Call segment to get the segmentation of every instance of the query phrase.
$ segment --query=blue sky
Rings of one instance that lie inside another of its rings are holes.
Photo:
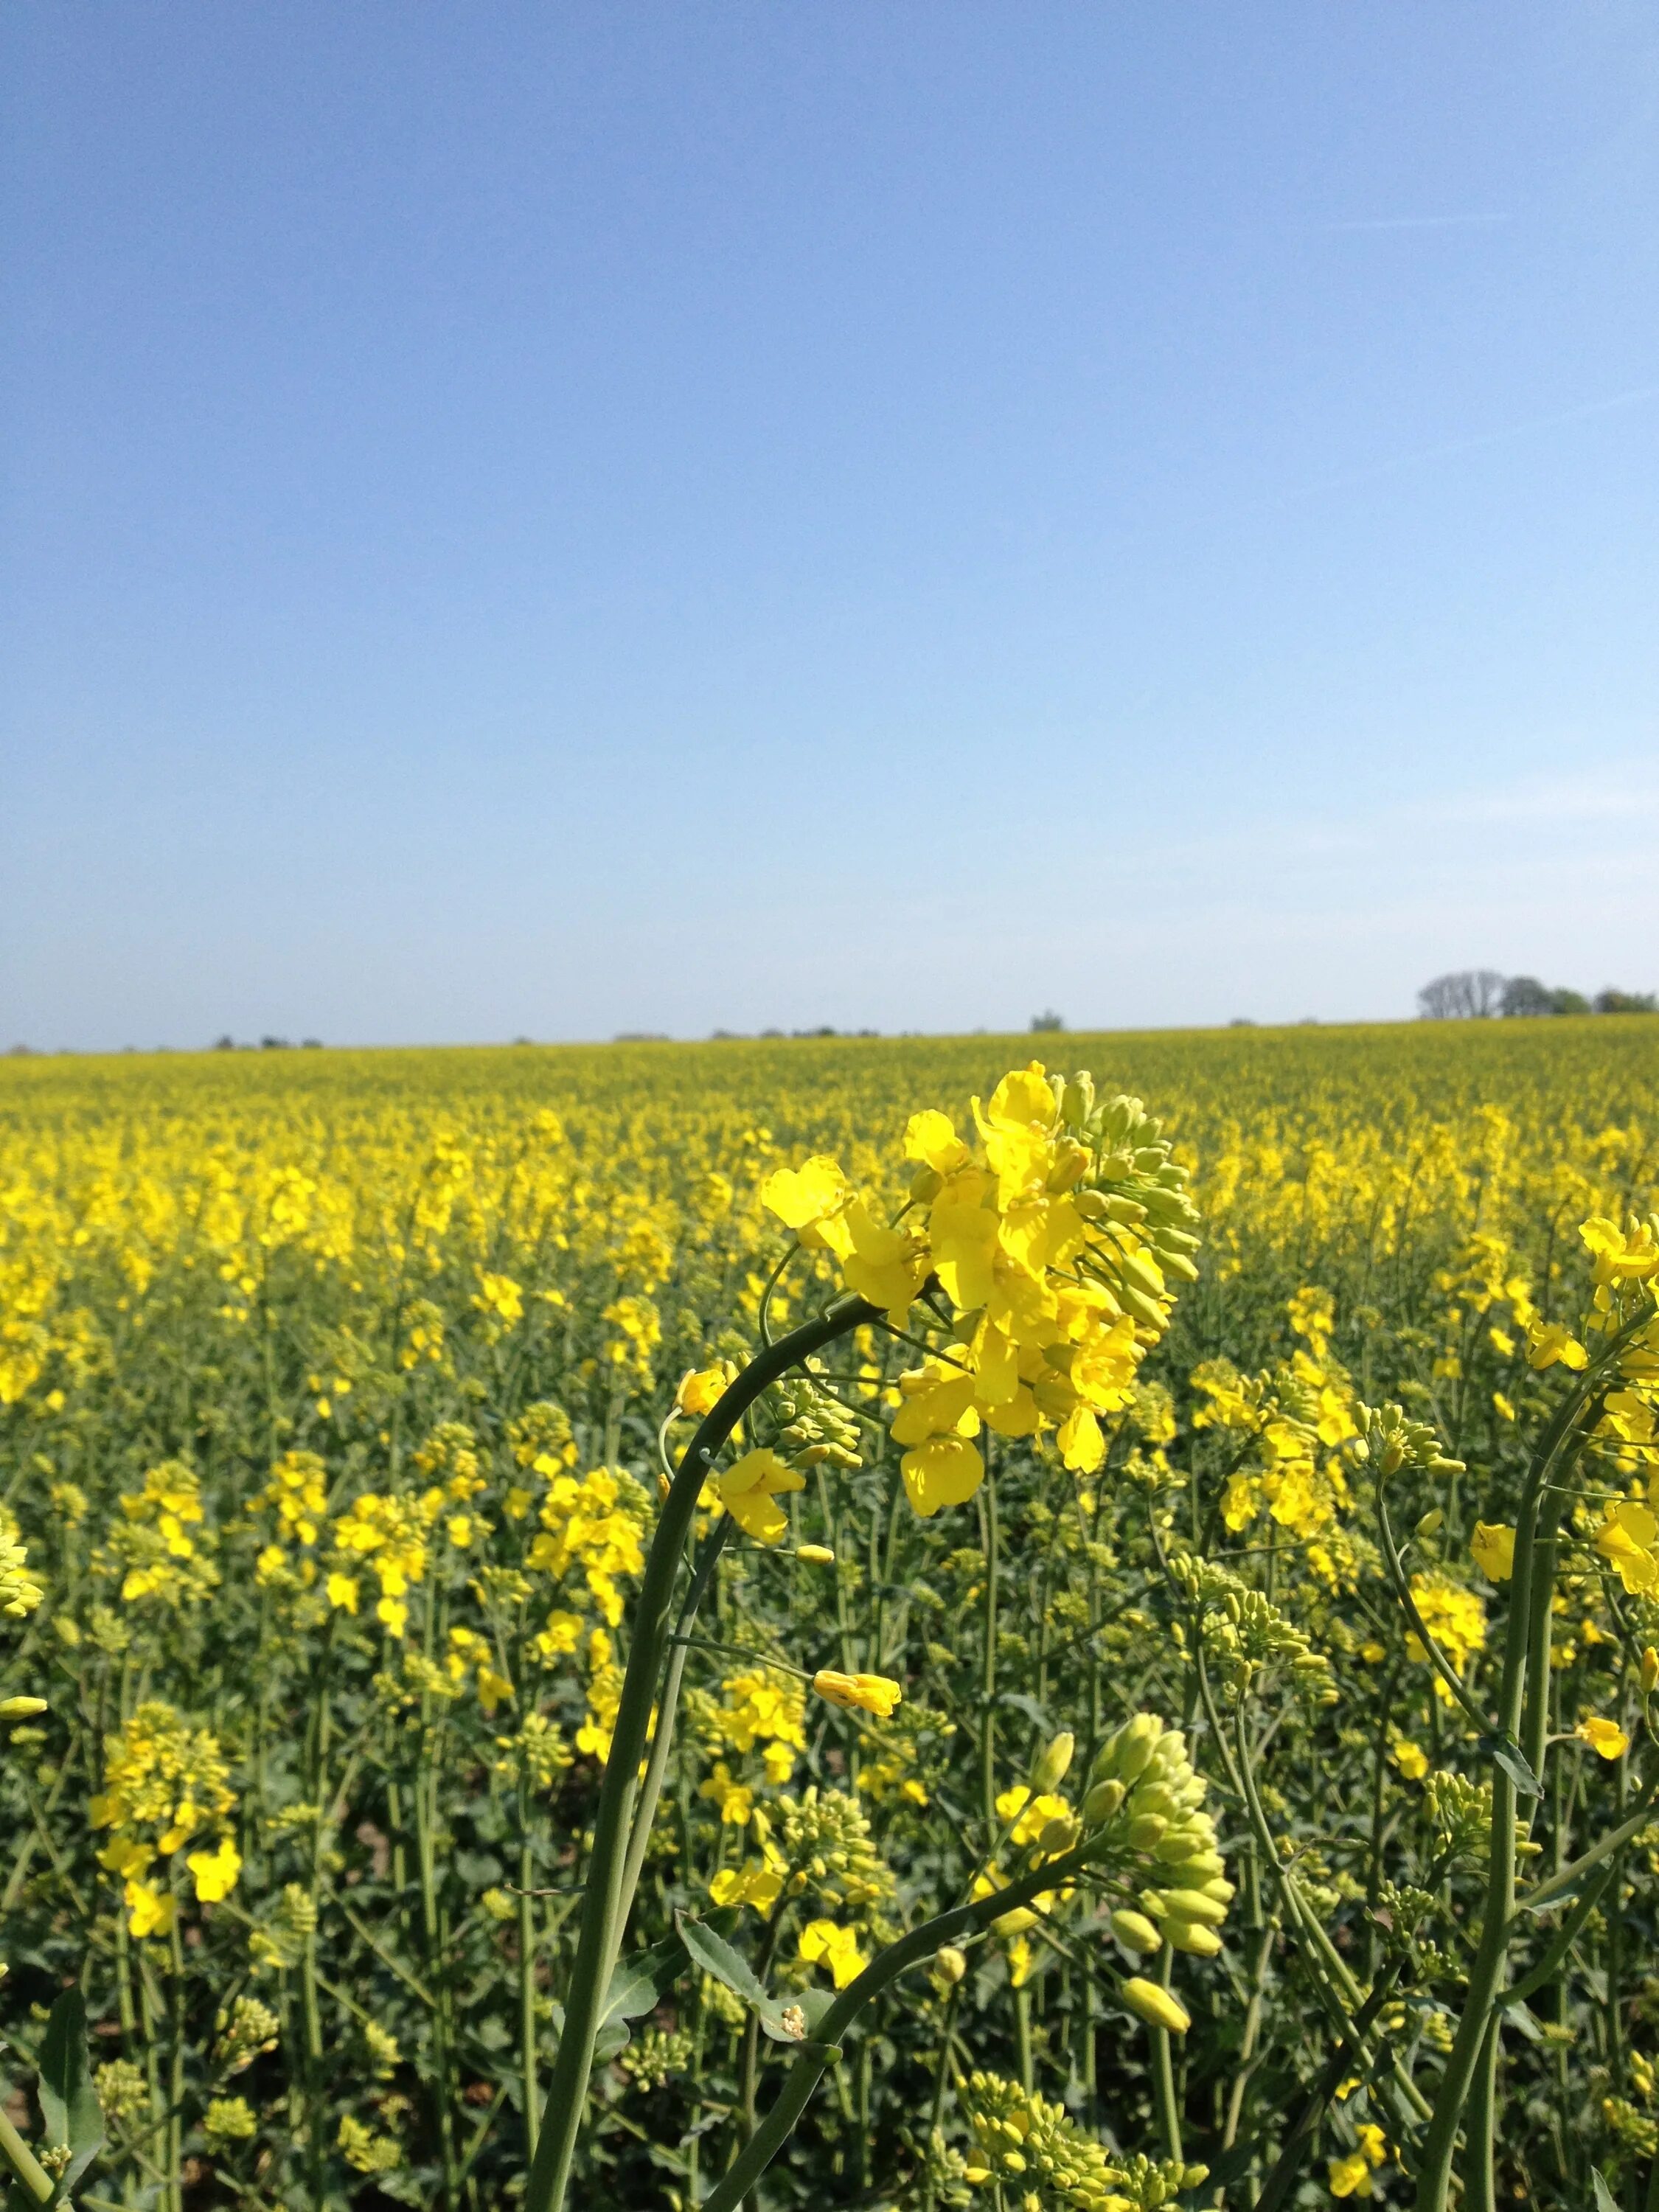
[[[1079,1026],[1406,1015],[1429,975],[1479,963],[1580,985],[1659,986],[1659,19],[1635,3],[981,5],[962,0],[410,6],[407,0],[8,0],[0,24],[0,1040],[94,1048],[273,1033],[375,1042],[807,1026],[1015,1027],[1050,1005]]]

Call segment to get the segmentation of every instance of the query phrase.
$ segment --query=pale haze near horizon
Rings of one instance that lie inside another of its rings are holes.
[[[1637,6],[1219,7],[491,5],[459,10],[15,0],[1,19],[0,1042],[95,1049],[279,1035],[348,1043],[793,1028],[1016,1029],[1050,1006],[1077,1028],[1406,1016],[1431,975],[1479,964],[1585,989],[1659,986],[1659,654],[1654,593],[1659,403],[1659,22]]]

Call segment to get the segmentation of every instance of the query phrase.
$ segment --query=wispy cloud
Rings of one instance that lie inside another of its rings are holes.
[[[1650,382],[1607,397],[1411,450],[1355,469],[1330,475],[1291,489],[1287,495],[1292,498],[1316,495],[1382,477],[1431,461],[1444,459],[1522,439],[1641,404],[1659,397],[1659,382]]]
[[[1489,228],[1507,224],[1515,218],[1507,212],[1473,212],[1460,214],[1368,217],[1330,220],[1319,227],[1327,233],[1370,233]]]

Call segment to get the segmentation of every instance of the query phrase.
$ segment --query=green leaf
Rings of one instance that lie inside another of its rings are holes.
[[[784,2021],[785,2007],[768,1993],[742,1956],[708,1925],[684,1915],[676,1915],[680,1936],[693,1962],[739,1997],[753,2010],[763,2031],[774,2040],[798,2046],[804,2039],[805,2008],[799,2003],[787,2008],[801,2017],[802,2026]]]
[[[1598,2168],[1591,2167],[1591,2176],[1595,2195],[1596,2212],[1620,2212],[1616,2201]]]
[[[675,1936],[618,1962],[612,1974],[600,2021],[601,2028],[643,2016],[653,2010],[681,1972],[686,1961],[686,1946]]]
[[[1478,1747],[1503,1768],[1521,1795],[1534,1798],[1541,1798],[1541,1786],[1517,1743],[1510,1736],[1491,1734],[1481,1738]]]
[[[63,1992],[52,2004],[40,2051],[37,2093],[49,2142],[55,2147],[67,2147],[71,2155],[55,2186],[52,2203],[63,2200],[103,2145],[105,2130],[100,2106],[91,2079],[85,2009],[78,1988]]]

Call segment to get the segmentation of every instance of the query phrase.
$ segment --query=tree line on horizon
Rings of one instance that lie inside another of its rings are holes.
[[[1591,998],[1571,988],[1549,987],[1530,975],[1506,976],[1496,970],[1480,969],[1451,972],[1431,980],[1418,994],[1419,1015],[1425,1018],[1535,1018],[1567,1015],[1650,1013],[1659,1011],[1659,996],[1606,988]]]

